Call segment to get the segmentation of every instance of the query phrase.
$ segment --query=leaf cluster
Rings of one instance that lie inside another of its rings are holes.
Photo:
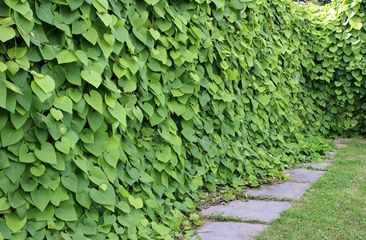
[[[0,0],[0,216],[0,239],[172,239],[187,215],[195,210],[197,201],[203,191],[215,191],[219,185],[226,185],[238,188],[248,185],[257,186],[264,180],[281,176],[281,171],[295,162],[318,158],[329,146],[319,135],[327,133],[329,128],[322,126],[327,116],[317,94],[323,93],[322,89],[314,95],[309,89],[305,76],[317,71],[318,67],[313,64],[317,59],[305,38],[304,28],[315,26],[308,21],[308,10],[286,0],[261,1],[223,0],[170,1],[166,0],[51,0]],[[344,75],[360,77],[362,64],[358,62],[361,51],[350,61],[360,68]],[[355,18],[349,23],[354,31],[360,31],[360,21]],[[357,37],[352,37],[348,46],[352,50],[357,44]],[[329,45],[329,52],[333,53],[335,46]]]

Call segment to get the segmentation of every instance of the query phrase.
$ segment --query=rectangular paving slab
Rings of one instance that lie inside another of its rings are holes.
[[[275,219],[279,217],[281,212],[291,207],[290,203],[286,202],[268,201],[255,200],[245,201],[241,201],[237,200],[233,201],[226,205],[222,205],[212,206],[208,208],[201,211],[201,215],[206,217],[211,215],[218,214],[227,217],[232,217],[239,218],[243,220],[255,220],[263,222],[270,222]]]
[[[310,182],[312,183],[318,180],[325,172],[323,171],[314,170],[302,169],[293,169],[291,170],[285,171],[290,174],[290,181],[295,182]]]
[[[347,144],[343,143],[337,143],[335,144],[337,148],[344,148],[348,146]]]
[[[303,195],[306,190],[310,187],[309,183],[286,182],[285,182],[283,183],[276,184],[270,185],[266,185],[260,189],[251,189],[245,192],[251,197],[254,197],[268,199],[274,199],[295,200],[299,200]]]
[[[327,155],[327,158],[330,160],[332,160],[336,157],[337,153],[336,151],[331,151],[333,152],[329,152]]]
[[[309,166],[314,169],[321,170],[325,170],[330,164],[330,163],[326,161],[327,162],[314,163],[310,163]]]
[[[267,227],[267,225],[259,224],[255,224],[235,222],[207,222],[206,224],[198,229],[198,236],[203,240],[248,240],[252,239]],[[199,238],[195,237],[194,239],[198,240]]]
[[[343,148],[348,146],[348,144],[347,143],[351,140],[346,138],[340,138],[342,139],[337,139],[333,141],[337,148]]]

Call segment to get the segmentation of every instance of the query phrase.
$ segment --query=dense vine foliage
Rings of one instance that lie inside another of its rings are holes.
[[[313,19],[314,26],[308,33],[308,49],[313,57],[313,61],[304,72],[307,76],[308,91],[316,101],[324,113],[323,116],[323,126],[333,133],[344,133],[350,131],[364,133],[366,132],[366,84],[365,80],[366,72],[366,63],[365,59],[366,47],[366,34],[365,30],[366,20],[365,16],[366,2],[358,0],[359,1],[338,1],[326,8],[320,10],[314,10]]]
[[[339,11],[332,20],[321,14],[314,21],[308,10],[288,0],[206,0],[184,1],[152,0],[126,1],[110,0],[0,0],[0,239],[171,239],[183,220],[184,214],[195,210],[195,202],[203,191],[214,191],[223,184],[235,187],[256,186],[264,179],[278,176],[287,166],[295,162],[318,158],[329,146],[320,136],[342,129],[343,116],[351,117],[361,129],[365,119],[356,113],[365,109],[362,104],[364,90],[362,54],[364,50],[363,2],[338,4]],[[351,19],[344,25],[345,15]]]

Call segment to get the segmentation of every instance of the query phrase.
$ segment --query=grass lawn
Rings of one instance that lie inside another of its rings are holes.
[[[326,174],[317,182],[311,188],[300,201],[294,203],[293,207],[287,211],[260,235],[256,240],[298,240],[302,239],[311,240],[351,240],[366,239],[366,140],[354,139],[347,148],[339,150],[336,158],[328,169]]]

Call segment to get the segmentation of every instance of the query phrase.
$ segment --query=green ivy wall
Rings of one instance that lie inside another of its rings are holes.
[[[328,7],[321,9],[315,9],[312,17],[315,28],[307,33],[309,53],[313,56],[313,61],[304,72],[308,80],[306,84],[309,92],[322,110],[327,116],[323,125],[331,132],[338,134],[346,134],[350,132],[356,132],[364,134],[366,131],[366,83],[365,79],[366,75],[366,62],[365,58],[366,50],[366,33],[365,29],[366,23],[365,13],[366,7],[366,2],[358,0],[356,1],[337,1]]]
[[[338,20],[330,19],[324,26],[321,14],[314,20],[309,10],[286,0],[207,0],[185,1],[150,0],[139,1],[97,0],[0,0],[0,239],[172,239],[181,225],[185,215],[195,210],[199,197],[203,191],[215,191],[218,186],[227,185],[238,188],[245,186],[256,186],[267,179],[279,176],[282,170],[294,162],[319,158],[329,146],[321,137],[339,130],[344,114],[357,115],[356,121],[365,121],[358,115],[363,97],[354,93],[358,91],[364,92],[363,65],[357,65],[361,52],[353,51],[354,43],[338,32],[349,27],[363,50],[364,26],[340,25]],[[352,50],[352,60],[359,73],[348,70],[347,45]],[[364,4],[359,2],[358,13],[362,21]],[[338,63],[334,54],[339,52],[343,60]],[[348,83],[355,100],[350,102]]]

